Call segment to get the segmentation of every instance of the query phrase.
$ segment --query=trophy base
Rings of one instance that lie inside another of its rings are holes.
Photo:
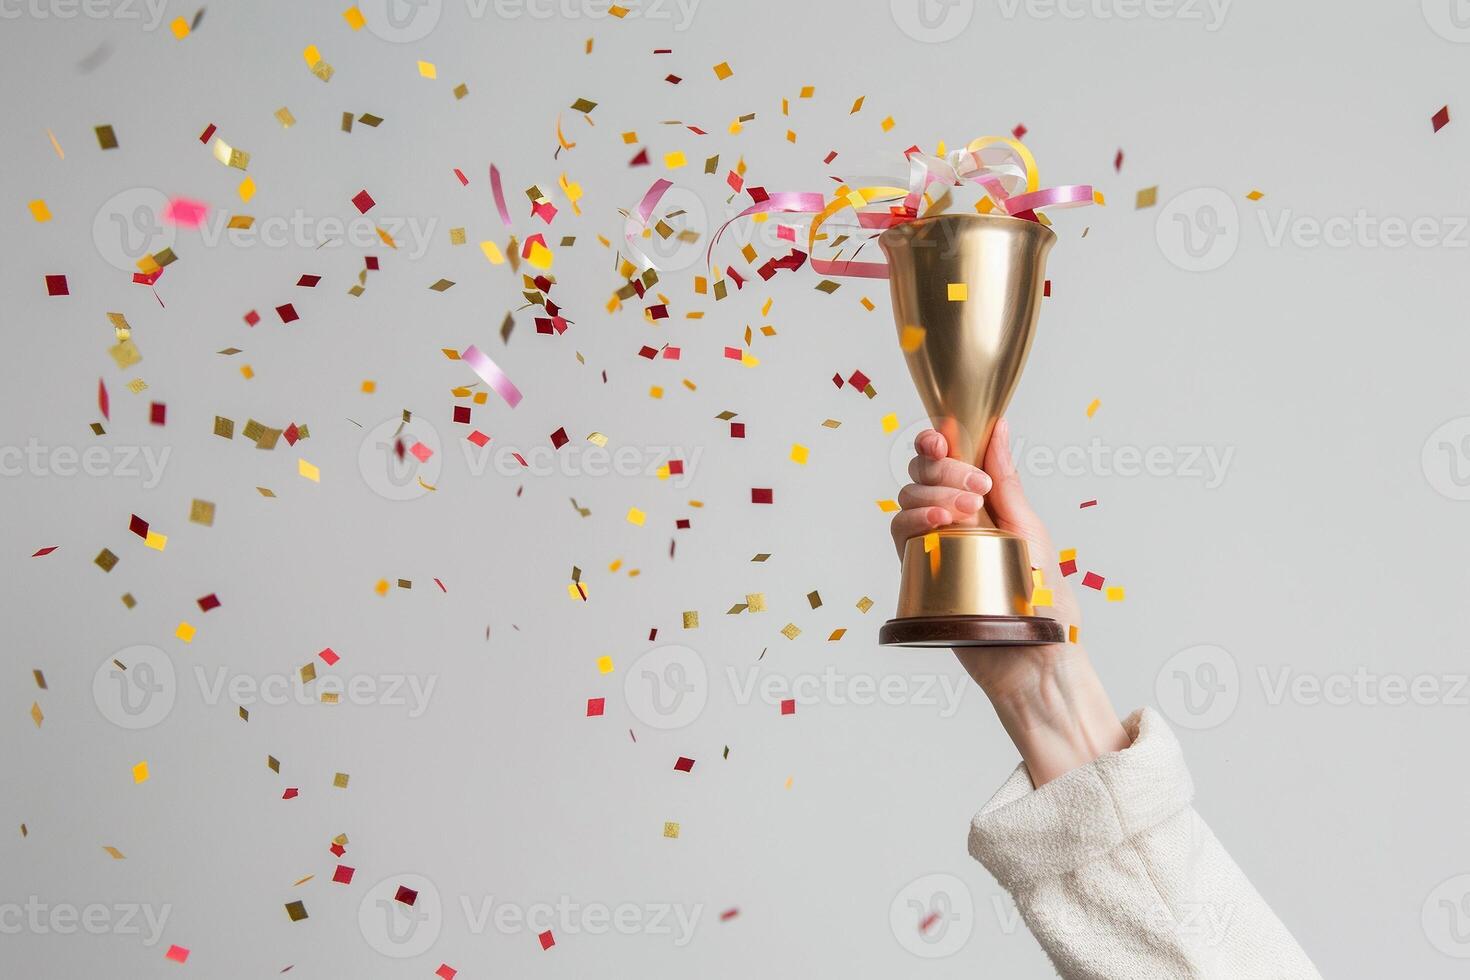
[[[879,643],[886,646],[969,647],[1035,645],[1065,642],[1065,631],[1060,623],[1039,614],[1030,600],[1035,586],[1027,545],[1023,539],[990,526],[948,527],[908,540],[904,546],[897,613],[880,630]]]
[[[933,647],[976,647],[1042,645],[1065,642],[1065,633],[1060,623],[1046,617],[968,615],[948,615],[891,619],[880,629],[879,644],[885,646]]]

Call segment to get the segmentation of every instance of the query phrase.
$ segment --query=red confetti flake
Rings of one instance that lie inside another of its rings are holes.
[[[1120,172],[1122,163],[1124,158],[1124,154],[1121,148],[1116,153],[1114,161],[1115,172]]]
[[[829,152],[824,159],[824,164],[829,164],[838,156],[838,152],[834,150]]]
[[[604,714],[605,706],[605,697],[597,697],[595,698],[589,698],[587,702],[586,717],[599,717]]]
[[[156,402],[150,404],[150,420],[151,424],[159,426],[165,425],[166,419],[166,403]]]
[[[769,488],[751,488],[751,501],[755,504],[773,504],[773,489]]]
[[[134,284],[138,284],[151,286],[156,283],[163,273],[163,268],[161,267],[148,274],[138,273],[133,274],[132,280]]]
[[[365,266],[368,271],[379,271],[380,267],[380,259],[376,256],[365,256]]]
[[[668,310],[666,304],[658,304],[647,308],[647,312],[652,320],[659,320],[669,318]]]
[[[796,703],[794,699],[785,699],[781,701],[780,708],[782,716],[795,714],[796,709]]]
[[[375,202],[365,189],[352,197],[351,201],[358,209],[360,213],[365,213],[375,206]]]
[[[110,402],[108,393],[104,379],[99,379],[98,396],[98,401],[99,409],[104,419],[110,420]]]
[[[663,357],[667,360],[679,360],[681,355],[681,348],[669,346],[663,350]]]
[[[146,539],[149,528],[149,523],[134,513],[130,518],[129,530],[136,535],[142,538]]]
[[[345,849],[341,844],[333,843],[328,849],[336,856],[340,857],[345,853]]]
[[[446,964],[442,964],[435,972],[435,975],[445,980],[453,980],[457,973],[455,969]]]
[[[288,800],[296,798],[299,796],[299,789],[295,787],[290,787],[285,790],[282,797],[283,800]]]
[[[1080,509],[1096,506],[1099,502],[1095,499],[1086,501],[1082,502],[1079,506],[1079,510]]]
[[[310,288],[314,288],[319,284],[321,277],[317,275],[303,274],[298,281],[296,285],[299,287]]]
[[[1449,113],[1448,106],[1445,105],[1433,115],[1432,119],[1433,131],[1437,133],[1449,122]]]
[[[720,912],[720,921],[725,922],[734,918],[739,915],[739,910],[737,907],[733,907]]]
[[[643,148],[639,152],[629,163],[629,167],[641,166],[649,165],[649,155],[647,149]]]
[[[1051,288],[1051,280],[1047,279],[1044,283],[1043,293],[1044,297],[1049,297],[1052,295]]]
[[[742,350],[738,347],[725,346],[724,351],[725,359],[742,360]]]
[[[665,77],[665,81],[671,84],[677,85],[682,81],[682,77],[672,74],[670,74]]]
[[[467,436],[467,440],[471,442],[477,446],[482,447],[490,441],[490,437],[477,429]]]
[[[447,594],[447,589],[439,578],[434,578],[433,580],[440,588],[442,592]]]
[[[676,521],[676,528],[682,530],[688,529],[692,526],[690,520],[686,518],[681,518]],[[671,550],[672,548],[672,542],[671,544]]]
[[[745,438],[746,432],[746,424],[743,422],[730,422],[730,432],[731,438]]]
[[[57,550],[59,546],[47,546],[49,547],[44,547],[35,552],[31,557],[42,557],[50,554]]]
[[[547,950],[556,944],[551,930],[547,930],[539,934],[538,939],[543,950]]]
[[[283,435],[287,441],[289,445],[294,446],[300,436],[300,431],[297,425],[293,422],[283,431]]]
[[[64,296],[69,295],[69,288],[67,278],[64,274],[59,274],[55,275],[45,275],[45,280],[48,296]]]
[[[734,192],[738,193],[742,190],[744,182],[742,176],[734,170],[730,170],[727,176],[727,183]]]
[[[212,593],[198,599],[197,602],[202,612],[207,612],[220,607],[221,603],[216,594]]]
[[[276,307],[276,311],[283,324],[294,322],[300,318],[294,308],[293,304],[288,303],[283,305]]]
[[[319,652],[318,656],[329,666],[335,665],[340,660],[340,656],[336,652],[329,647]]]
[[[260,317],[257,311],[251,309],[244,317],[244,321],[250,328],[256,325],[260,322]]]
[[[919,929],[920,933],[927,933],[939,919],[940,913],[936,911],[929,913],[919,924]]]
[[[466,424],[470,422],[471,416],[471,408],[468,406],[454,406],[453,417],[453,422],[461,424]]]
[[[1083,586],[1096,590],[1101,590],[1105,579],[1101,576],[1094,572],[1090,571],[1084,575],[1082,582]]]
[[[1065,578],[1077,573],[1077,564],[1075,559],[1070,559],[1060,564],[1061,572]]]
[[[684,472],[684,461],[680,459],[671,459],[668,463],[670,475],[682,475]]]
[[[1022,124],[1018,124],[1012,131],[1014,138],[1021,141],[1029,130]]]
[[[687,772],[691,772],[694,765],[694,760],[687,757],[680,756],[677,760],[674,767],[675,771]]]
[[[528,464],[524,458],[519,452],[513,451],[512,455],[524,468],[528,468]]]
[[[206,129],[200,134],[199,141],[203,144],[207,144],[216,131],[216,125],[211,123],[207,125]]]
[[[658,631],[656,627],[650,629],[648,639],[649,643],[655,641],[657,636]]]
[[[870,379],[859,370],[854,372],[849,378],[848,382],[851,386],[861,391],[867,388],[870,383]]]
[[[458,168],[454,168],[453,171],[455,175],[460,181],[463,187],[468,185],[468,179],[462,171]]]
[[[550,438],[554,449],[559,449],[566,444],[569,440],[564,427],[561,427],[551,434]]]
[[[190,954],[190,949],[176,945],[171,945],[165,954],[166,959],[180,963],[186,962]]]
[[[395,895],[395,900],[402,904],[413,906],[416,902],[418,896],[418,892],[405,886],[401,885],[397,889]]]
[[[335,870],[332,878],[332,882],[346,884],[351,882],[355,873],[355,868],[339,864]]]
[[[658,353],[657,349],[650,346],[645,345],[640,348],[639,356],[650,360],[654,359]]]

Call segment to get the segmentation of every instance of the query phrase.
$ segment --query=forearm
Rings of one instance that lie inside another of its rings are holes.
[[[1008,665],[999,676],[988,676],[982,670],[977,677],[1030,772],[1034,785],[1038,787],[1107,753],[1127,748],[1130,740],[1083,649],[1073,646],[1056,655],[1011,654],[1027,658],[1021,663]]]

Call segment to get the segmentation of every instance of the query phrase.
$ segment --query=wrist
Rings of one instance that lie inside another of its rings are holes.
[[[1124,749],[1131,743],[1086,654],[1075,647],[1056,657],[1051,649],[1013,653],[1024,661],[994,675],[977,677],[1030,772],[1035,786],[1040,786],[1107,753]]]

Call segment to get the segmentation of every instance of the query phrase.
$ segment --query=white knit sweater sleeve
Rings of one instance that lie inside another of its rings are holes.
[[[1145,709],[1123,723],[1133,741],[1129,748],[1103,756],[1036,789],[1023,763],[973,820],[969,850],[1011,894],[1028,926],[1065,980],[1177,978],[1234,980],[1319,978],[1317,970],[1191,806],[1193,787],[1177,741],[1156,712]]]

